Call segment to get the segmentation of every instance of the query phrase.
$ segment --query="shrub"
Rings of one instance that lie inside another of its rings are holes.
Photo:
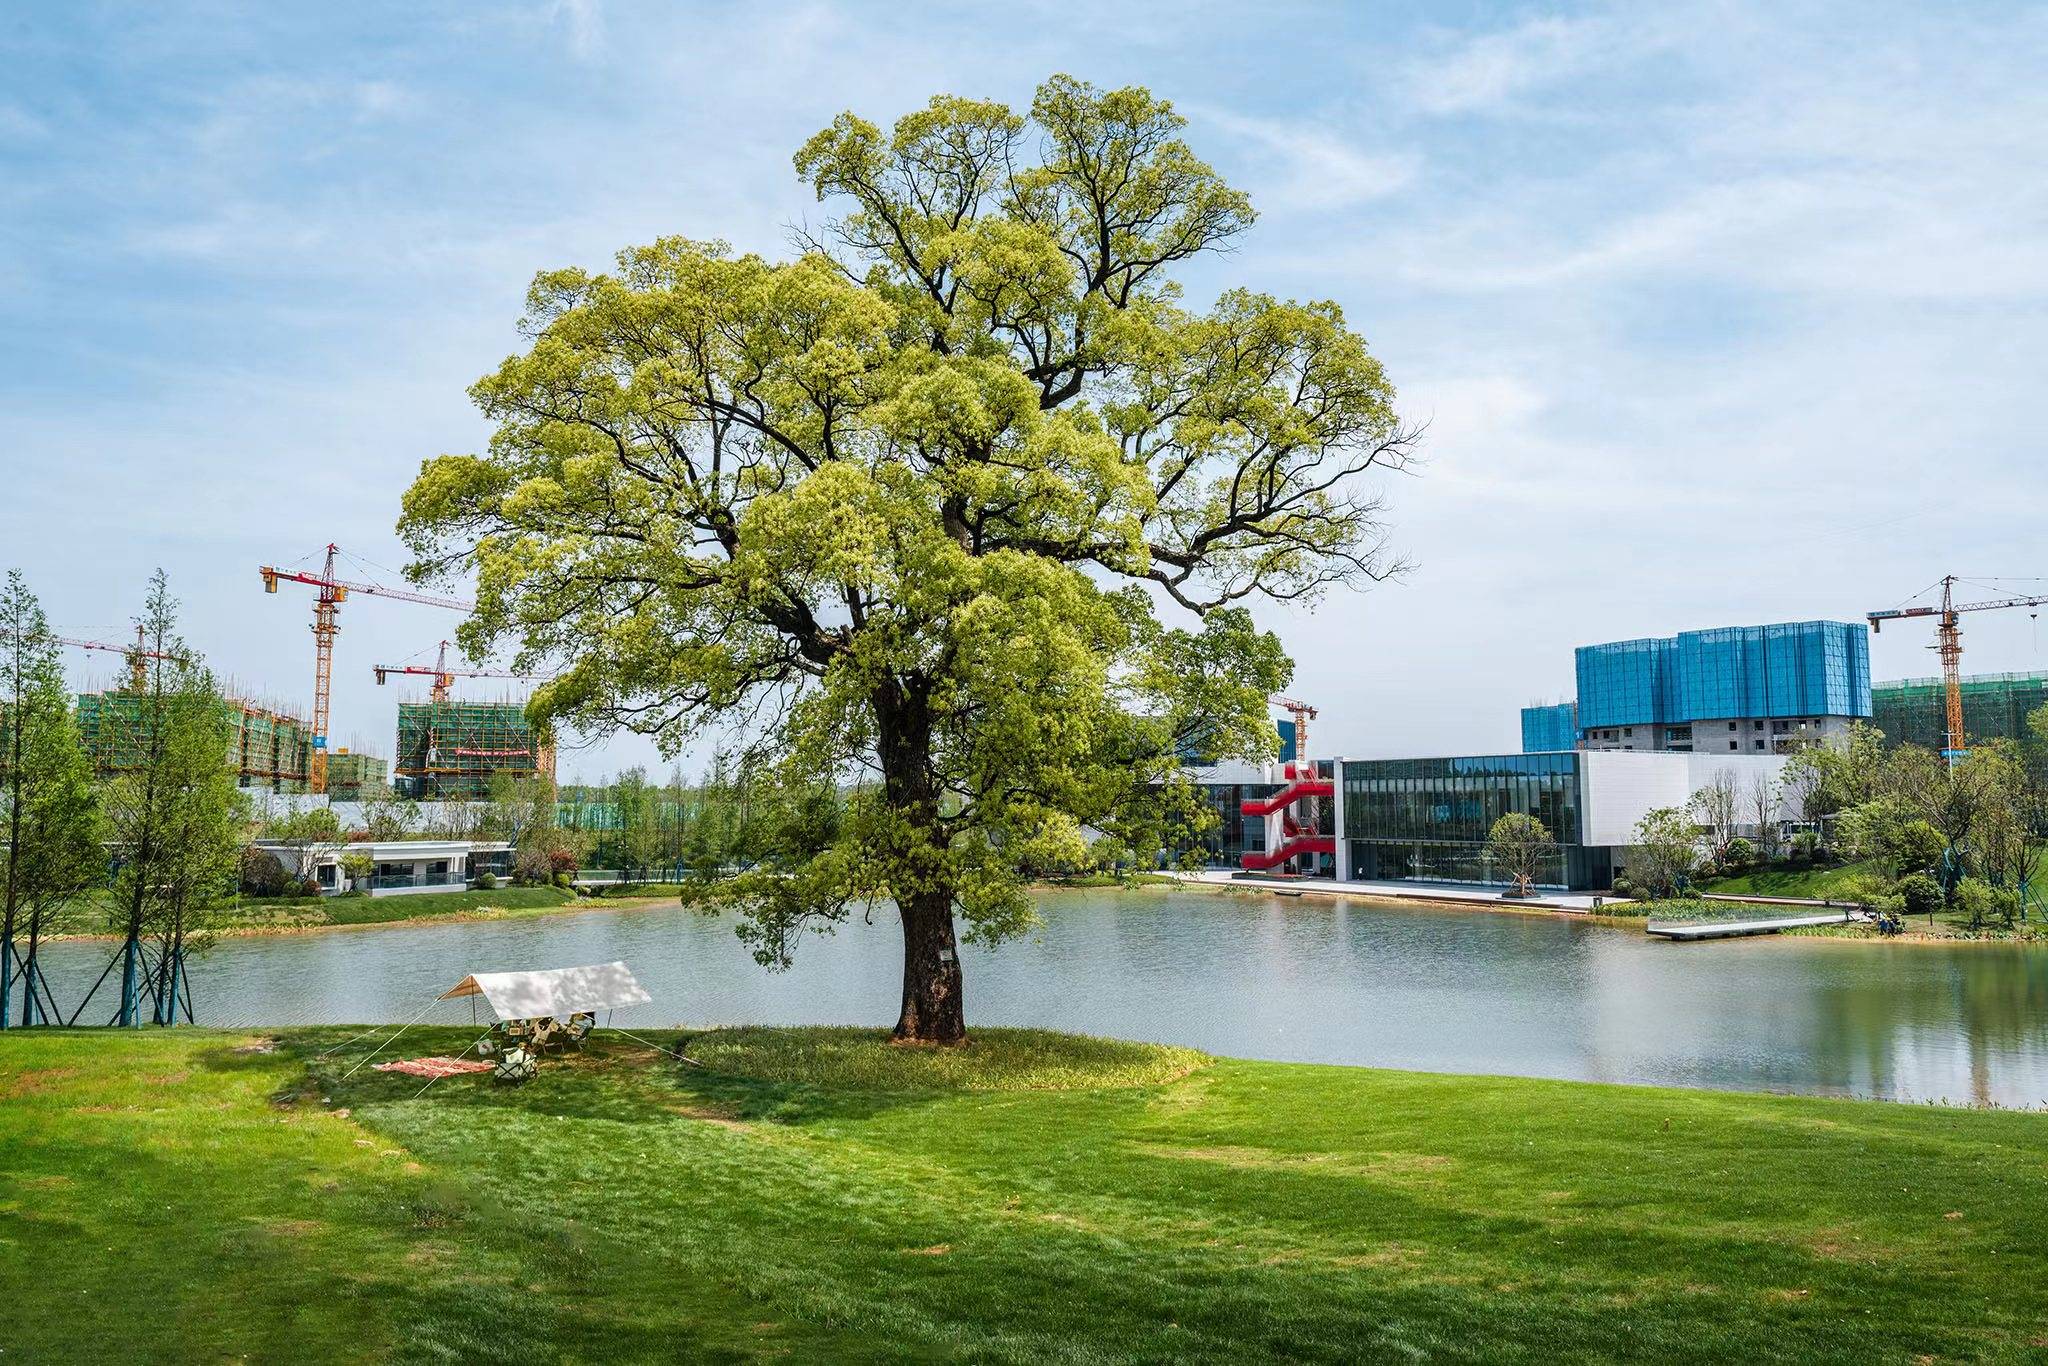
[[[565,889],[573,887],[574,879],[572,872],[565,870],[557,870],[553,876],[553,883],[556,887]]]
[[[1924,873],[1914,873],[1900,879],[1893,888],[1893,893],[1901,899],[1905,913],[1916,915],[1931,915],[1943,905],[1945,898],[1940,884]]]
[[[1913,819],[1881,828],[1875,842],[1877,855],[1897,873],[1907,875],[1927,869],[1939,860],[1947,846],[1947,840],[1927,820]]]
[[[1809,863],[1815,860],[1819,854],[1820,843],[1818,835],[1810,831],[1802,831],[1792,837],[1790,849],[1791,857],[1796,861]]]
[[[1738,836],[1731,839],[1722,853],[1722,863],[1729,871],[1738,871],[1752,865],[1757,860],[1757,850],[1755,844],[1745,837]]]
[[[569,874],[573,881],[573,875],[578,871],[580,859],[573,849],[559,848],[549,851],[547,858],[551,872],[558,878],[565,873]]]
[[[513,863],[512,878],[514,885],[548,885],[552,880],[553,869],[550,855],[540,850],[525,849],[515,852]]]
[[[321,895],[321,889],[318,883],[312,878],[304,878],[297,883],[297,895],[301,897],[317,897]]]
[[[476,878],[476,886],[478,890],[488,891],[497,889],[498,879],[493,872],[486,870],[479,873]]]
[[[251,846],[244,849],[241,856],[240,877],[240,889],[246,896],[279,897],[287,895],[293,890],[293,883],[280,860],[273,853]]]
[[[2018,894],[2010,889],[1995,887],[1980,878],[1970,877],[1962,880],[1956,887],[1953,900],[1956,908],[1969,916],[1970,929],[1982,929],[1989,920],[1998,919],[2009,927],[2014,923],[2018,910]]]
[[[1642,893],[1633,880],[1624,873],[1616,875],[1613,879],[1611,890],[1615,896],[1632,899],[1640,897]]]

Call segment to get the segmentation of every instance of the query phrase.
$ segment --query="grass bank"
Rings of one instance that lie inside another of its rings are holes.
[[[502,914],[527,914],[567,908],[579,900],[572,891],[551,887],[506,887],[488,891],[425,892],[383,897],[360,896],[288,898],[244,898],[224,908],[215,928],[227,934],[316,929],[339,926],[420,921],[459,916],[472,917]],[[110,914],[106,905],[93,902],[72,906],[56,923],[53,938],[108,935]]]
[[[1862,861],[1842,865],[1795,868],[1775,867],[1755,870],[1714,880],[1701,886],[1703,891],[1726,895],[1804,898],[1822,900],[1847,897],[1855,887],[1879,873],[1874,866]]]
[[[511,1092],[471,1077],[438,1083],[349,1068],[368,1043],[321,1057],[347,1030],[253,1036],[197,1031],[137,1035],[56,1031],[0,1036],[0,1283],[10,1347],[25,1359],[715,1359],[1044,1361],[1356,1359],[2025,1359],[2048,1347],[2048,1116],[1203,1059],[1179,1050],[993,1030],[964,1052],[899,1051],[849,1031],[733,1031],[686,1040],[697,1070],[615,1036]],[[409,1034],[405,1052],[458,1050],[468,1032]]]

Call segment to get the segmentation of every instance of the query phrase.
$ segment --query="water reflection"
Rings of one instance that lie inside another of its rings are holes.
[[[1583,1079],[2036,1106],[2048,1103],[2048,952],[2011,946],[1872,945],[1780,938],[1677,944],[1563,918],[1430,910],[1257,894],[1072,892],[1044,896],[1045,930],[1032,940],[967,955],[971,1018],[988,1024],[1032,1024],[1181,1043],[1236,1056]],[[725,923],[672,908],[226,940],[194,970],[200,1021],[228,1025],[406,1019],[463,973],[625,958],[657,999],[620,1023],[880,1023],[890,1019],[901,960],[890,916],[805,944],[793,971],[773,975],[754,965]],[[51,950],[49,967],[60,998],[75,1000],[106,960],[103,946],[64,943]],[[429,1018],[466,1019],[468,1006],[451,1003]]]

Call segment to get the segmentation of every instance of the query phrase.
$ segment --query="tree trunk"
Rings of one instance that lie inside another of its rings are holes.
[[[893,851],[902,874],[896,899],[904,938],[902,999],[894,1040],[902,1043],[955,1044],[965,1041],[963,982],[953,923],[954,890],[943,871],[945,833],[939,821],[938,787],[931,763],[932,730],[928,695],[919,684],[890,679],[873,695],[885,795],[892,809],[907,825],[905,847]]]
[[[953,1044],[965,1041],[963,977],[957,951],[951,895],[949,891],[921,894],[898,905],[905,940],[901,1008],[893,1038],[900,1042]]]

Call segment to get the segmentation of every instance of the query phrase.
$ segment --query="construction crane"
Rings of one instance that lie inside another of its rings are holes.
[[[1961,580],[1950,574],[1940,581],[1941,604],[1879,610],[1866,615],[1873,634],[1881,632],[1883,622],[1925,616],[1938,616],[1936,649],[1941,661],[1945,692],[1947,746],[1944,752],[1952,764],[1967,748],[1964,728],[1961,683],[1961,613],[2019,607],[2037,608],[2048,603],[2048,595],[2016,596],[1970,603],[1956,603],[1953,589]]]
[[[439,651],[436,664],[431,668],[415,665],[373,665],[377,684],[385,685],[390,675],[430,676],[434,681],[430,686],[430,700],[436,704],[446,702],[456,677],[524,680],[528,676],[510,672],[475,669],[450,669],[447,658],[450,641],[444,640],[439,643]]]
[[[1298,760],[1307,758],[1308,721],[1317,717],[1318,713],[1314,706],[1283,695],[1271,695],[1268,699],[1270,704],[1287,711],[1292,715],[1296,727],[1295,736],[1295,752]]]
[[[125,645],[61,636],[49,637],[57,643],[81,649],[118,653],[124,656],[128,665],[131,691],[138,694],[147,690],[146,661],[154,659],[185,663],[187,657],[174,653],[146,649],[144,627],[137,623],[135,643]]]
[[[466,613],[474,610],[472,602],[340,579],[334,572],[338,546],[330,542],[325,548],[325,566],[320,574],[261,565],[260,571],[266,593],[276,593],[281,581],[305,585],[316,589],[312,629],[317,643],[309,787],[317,794],[325,791],[333,648],[339,605],[354,593],[428,605]]]

